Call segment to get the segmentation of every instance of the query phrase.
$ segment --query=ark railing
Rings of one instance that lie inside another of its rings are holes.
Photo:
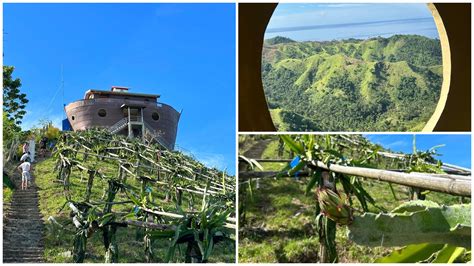
[[[148,134],[149,135],[155,140],[163,146],[169,149],[174,149],[174,145],[172,145],[163,138],[163,133],[160,131],[156,130],[146,122],[140,118],[142,116],[138,116],[140,120],[135,120],[129,119],[129,117],[126,117],[120,120],[112,126],[109,128],[109,132],[113,134],[117,133],[118,132],[127,126],[129,122],[137,121],[142,122],[143,122],[145,130],[144,134]],[[131,116],[130,116],[131,119],[133,117]]]
[[[147,122],[143,121],[143,122],[145,126],[145,132],[153,137],[153,139],[154,139],[163,146],[169,149],[174,149],[174,145],[172,145],[169,143],[162,137],[163,133],[160,131],[155,130],[152,126],[150,126]]]
[[[132,122],[144,122],[143,118],[141,117],[143,116],[137,115],[130,115],[129,117],[129,121]]]

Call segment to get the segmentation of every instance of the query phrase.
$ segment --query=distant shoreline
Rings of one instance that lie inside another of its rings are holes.
[[[303,43],[312,42],[323,43],[344,42],[350,41],[359,42],[364,41],[381,38],[386,39],[388,39],[395,36],[414,36],[423,37],[431,40],[435,40],[439,41],[441,39],[437,38],[432,38],[424,35],[416,34],[410,34],[390,33],[385,33],[387,34],[383,34],[376,36],[372,35],[368,36],[365,38],[356,38],[354,37],[342,38],[327,40],[295,40],[287,36],[279,35],[273,37],[267,38],[264,39],[264,43],[267,44],[267,42],[278,37],[283,38],[291,40],[285,43],[292,43],[290,42],[299,43]],[[391,34],[391,35],[387,37],[381,36],[384,35],[388,35]]]

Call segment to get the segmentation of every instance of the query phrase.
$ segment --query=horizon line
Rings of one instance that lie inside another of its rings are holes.
[[[431,38],[425,35],[419,34],[404,34],[403,31],[397,32],[386,32],[371,34],[365,34],[355,35],[344,37],[329,39],[323,39],[315,40],[317,39],[305,40],[296,40],[290,37],[282,35],[277,35],[272,37],[264,38],[264,42],[270,40],[274,38],[280,37],[289,39],[294,42],[322,42],[345,41],[352,40],[359,41],[363,41],[376,38],[383,38],[388,39],[392,37],[397,35],[402,36],[418,36],[423,37],[434,40],[440,40],[439,36],[437,37]],[[425,31],[428,30],[438,30],[435,28],[423,28],[419,30]],[[391,36],[383,37],[387,35]],[[404,31],[405,33],[409,31]]]
[[[290,32],[299,31],[311,30],[318,29],[322,29],[339,28],[351,26],[358,26],[371,25],[382,24],[387,23],[385,24],[398,23],[409,23],[424,20],[433,20],[433,17],[423,17],[421,18],[416,18],[402,19],[390,20],[368,21],[363,22],[345,23],[330,24],[318,25],[302,26],[282,27],[274,28],[270,28],[265,31],[265,34],[270,33]]]

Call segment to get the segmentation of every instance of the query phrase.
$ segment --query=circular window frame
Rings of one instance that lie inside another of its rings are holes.
[[[435,24],[437,28],[441,46],[442,60],[443,79],[441,87],[440,96],[434,112],[426,123],[424,127],[421,132],[433,132],[436,125],[437,124],[446,105],[447,100],[450,88],[451,78],[451,54],[449,42],[447,32],[444,26],[443,21],[436,7],[433,3],[427,3],[428,8],[431,12],[434,19]]]
[[[158,112],[153,112],[151,115],[151,117],[154,122],[158,122],[160,120],[160,116]]]
[[[426,3],[427,8],[431,13],[436,26],[441,46],[442,68],[442,82],[438,101],[436,105],[435,109],[423,127],[419,132],[433,132],[440,119],[445,107],[450,89],[451,77],[451,52],[447,32],[442,19],[434,3]],[[275,125],[274,119],[270,113],[267,96],[264,92],[262,76],[260,75],[259,78],[260,87],[264,97],[265,109],[270,119],[270,121],[275,131],[280,131]],[[263,44],[260,49],[259,69],[261,75],[262,68]],[[266,22],[264,34],[272,17],[272,13]],[[278,6],[276,3],[272,8],[274,12]]]
[[[102,108],[97,111],[97,115],[102,118],[105,118],[107,115],[107,111],[103,108]]]

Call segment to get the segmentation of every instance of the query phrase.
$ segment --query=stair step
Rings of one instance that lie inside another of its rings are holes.
[[[18,240],[18,238],[25,238],[24,235],[27,235],[31,237],[28,237],[29,240],[35,238],[39,238],[43,236],[42,232],[40,232],[40,229],[42,228],[33,228],[35,229],[39,229],[34,231],[29,231],[19,232],[19,230],[4,230],[4,233],[12,233],[10,234],[15,236],[13,237],[9,235],[8,236],[4,236],[4,241],[8,239],[13,239],[13,241]]]
[[[25,190],[15,190],[13,194],[11,203],[8,204],[8,210],[4,211],[3,246],[3,262],[8,263],[35,263],[44,262],[43,256],[44,250],[44,229],[45,227],[43,218],[39,210],[39,198],[38,187],[33,183]],[[18,188],[20,187],[19,180],[16,180]]]
[[[33,251],[29,251],[26,249],[20,250],[22,249],[18,249],[16,250],[6,250],[3,252],[9,252],[7,253],[12,254],[21,253],[27,255],[41,256],[43,253],[43,251],[41,250]]]
[[[34,247],[38,245],[43,239],[43,235],[41,234],[37,235],[27,235],[29,236],[21,235],[16,235],[13,239],[12,237],[8,237],[4,238],[4,241],[7,243],[11,242],[15,244],[15,245],[20,243],[21,241],[21,246],[23,246],[23,244],[27,244],[28,246],[32,246]],[[33,243],[36,245],[31,245],[28,243]],[[25,242],[27,243],[22,243]]]
[[[39,223],[43,224],[45,222],[39,217],[35,217],[35,219],[31,219],[17,218],[19,216],[13,216],[8,218],[8,221],[14,222],[14,225],[21,224],[39,224]],[[11,223],[6,223],[9,224]]]
[[[44,226],[42,225],[22,225],[6,225],[4,229],[5,229],[4,232],[7,231],[13,232],[14,233],[19,230],[21,230],[27,232],[35,232],[31,229],[40,230],[44,228]]]
[[[29,195],[31,196],[26,196],[14,197],[11,199],[23,201],[27,201],[38,200],[38,197],[33,196]]]
[[[34,217],[39,218],[41,217],[40,212],[32,212],[27,209],[21,212],[13,210],[12,210],[9,211],[3,214],[8,215],[11,217],[15,216],[28,217]]]
[[[31,257],[24,257],[20,258],[12,257],[6,257],[2,260],[6,263],[20,263],[24,262],[31,263],[35,263],[44,262],[43,257],[39,256],[35,256]]]
[[[4,215],[14,216],[17,215],[24,217],[40,217],[40,213],[39,212],[35,212],[31,210],[26,209],[26,210],[21,211],[24,213],[20,213],[17,211],[13,210],[7,211],[9,212],[4,212]]]
[[[32,214],[21,214],[9,212],[5,213],[4,214],[4,215],[10,217],[8,218],[21,217],[34,218],[34,220],[42,220],[39,218],[41,218],[39,214],[40,213]]]

